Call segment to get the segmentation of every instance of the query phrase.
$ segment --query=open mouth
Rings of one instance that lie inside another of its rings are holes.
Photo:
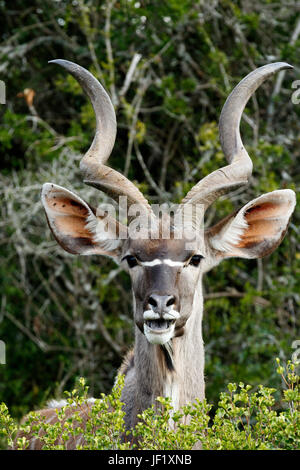
[[[157,320],[149,320],[145,321],[145,323],[150,329],[155,331],[156,332],[162,332],[168,330],[171,326],[171,325],[175,323],[175,320],[156,319]]]

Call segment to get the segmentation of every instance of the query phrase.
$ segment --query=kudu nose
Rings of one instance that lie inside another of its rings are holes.
[[[151,310],[158,313],[165,313],[173,309],[175,304],[176,304],[176,297],[171,295],[161,295],[153,294],[149,296],[148,300],[148,304]]]

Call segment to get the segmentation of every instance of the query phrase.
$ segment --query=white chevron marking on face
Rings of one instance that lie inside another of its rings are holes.
[[[184,265],[186,263],[178,261],[174,261],[170,259],[162,259],[164,260],[158,259],[153,259],[155,260],[142,262],[140,263],[142,266],[151,267],[158,265],[165,264],[172,267],[179,267]]]
[[[177,267],[182,266],[186,263],[178,261],[173,261],[170,259],[165,259],[167,260],[163,260],[163,263],[168,265],[172,267],[179,266]]]
[[[141,265],[143,266],[152,267],[157,265],[162,264],[162,260],[158,259],[155,259],[151,261],[140,262]]]

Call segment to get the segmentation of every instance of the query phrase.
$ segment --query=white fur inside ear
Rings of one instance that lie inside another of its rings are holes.
[[[104,250],[109,252],[115,250],[119,247],[120,241],[117,237],[116,234],[112,234],[108,229],[107,225],[103,221],[98,219],[93,213],[90,213],[87,219],[86,227],[89,232],[93,234],[93,240]]]
[[[244,232],[248,225],[244,217],[244,210],[241,210],[233,219],[230,223],[226,224],[220,231],[220,232],[213,237],[211,241],[211,245],[215,250],[224,252],[228,252],[235,246],[239,243]]]

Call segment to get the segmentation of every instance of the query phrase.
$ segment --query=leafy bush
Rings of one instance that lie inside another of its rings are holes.
[[[296,364],[289,361],[285,370],[277,359],[279,372],[285,387],[282,393],[282,409],[277,411],[274,395],[277,390],[259,385],[258,391],[250,392],[251,386],[242,384],[228,384],[228,391],[221,394],[214,417],[210,417],[212,406],[205,401],[188,404],[178,411],[174,411],[168,398],[157,397],[157,401],[160,405],[157,412],[153,406],[145,411],[139,416],[140,420],[133,431],[125,433],[124,420],[124,413],[122,409],[121,394],[125,376],[119,376],[111,393],[96,400],[89,412],[87,423],[82,429],[80,412],[88,396],[88,389],[83,378],[79,383],[79,388],[68,394],[67,405],[57,410],[57,422],[53,424],[45,422],[37,412],[31,413],[24,424],[18,426],[11,417],[5,404],[0,405],[0,434],[11,447],[17,431],[23,431],[24,436],[16,440],[16,446],[20,449],[25,449],[29,445],[25,435],[38,436],[40,429],[44,431],[41,441],[44,449],[53,450],[63,449],[70,438],[81,434],[84,438],[84,443],[77,446],[77,450],[88,449],[100,450],[115,449],[127,450],[135,448],[153,450],[191,450],[199,441],[204,450],[259,450],[276,449],[295,450],[300,448],[300,396],[299,377],[296,372]],[[72,414],[67,418],[67,412],[71,410]],[[136,439],[137,444],[133,443],[132,437]]]
[[[112,386],[116,369],[133,339],[132,301],[128,274],[120,272],[113,262],[96,256],[80,258],[67,254],[56,244],[48,228],[39,197],[42,183],[52,181],[73,190],[94,206],[105,201],[98,191],[83,184],[79,169],[79,160],[92,141],[95,121],[92,108],[76,81],[59,67],[48,64],[48,59],[63,58],[76,62],[88,69],[100,80],[114,99],[118,124],[116,144],[108,164],[122,172],[126,169],[130,178],[139,184],[151,202],[179,201],[199,179],[225,164],[218,137],[217,123],[224,101],[236,83],[256,67],[275,61],[287,61],[296,68],[266,81],[248,104],[241,123],[243,140],[254,162],[253,177],[245,191],[235,191],[230,198],[220,198],[207,215],[208,226],[264,192],[299,186],[299,126],[300,106],[292,103],[293,83],[300,69],[299,0],[259,0],[248,2],[216,0],[212,2],[187,0],[158,1],[70,0],[0,0],[0,77],[7,85],[7,104],[0,106],[1,127],[0,222],[0,337],[7,345],[7,365],[0,365],[0,400],[8,404],[12,417],[19,417],[52,397],[61,396],[63,389],[71,390],[79,377],[86,377],[92,394],[108,393]],[[206,389],[210,402],[215,406],[226,383],[233,381],[278,388],[280,382],[271,365],[276,354],[285,362],[292,354],[291,344],[300,338],[298,307],[300,287],[299,212],[294,214],[286,237],[275,253],[262,260],[227,260],[204,278],[205,306],[203,333],[205,343]],[[20,94],[26,88],[35,91],[33,109]]]

